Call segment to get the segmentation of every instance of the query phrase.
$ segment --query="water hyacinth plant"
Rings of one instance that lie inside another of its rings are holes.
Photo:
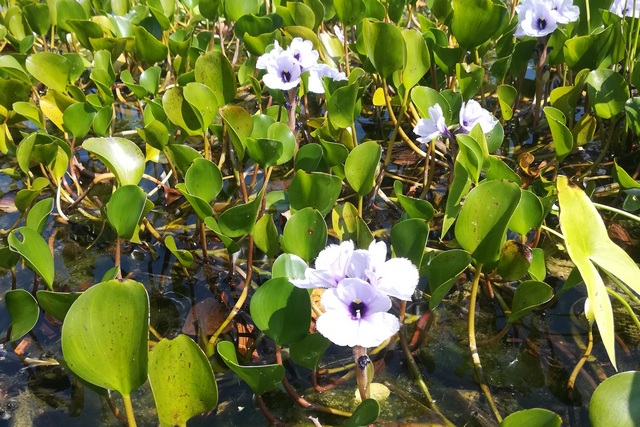
[[[302,424],[333,425],[630,425],[638,420],[637,364],[640,341],[639,160],[640,110],[638,61],[639,5],[634,1],[504,0],[384,0],[216,1],[164,0],[92,2],[30,0],[4,3],[0,11],[0,265],[3,289],[0,412],[25,424],[229,425]]]

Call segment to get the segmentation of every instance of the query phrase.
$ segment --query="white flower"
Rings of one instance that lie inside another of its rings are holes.
[[[264,74],[263,81],[266,86],[272,89],[288,90],[297,86],[300,81],[301,70],[299,65],[289,51],[282,51],[273,62],[267,63],[267,74]]]
[[[518,15],[518,27],[515,33],[516,37],[520,38],[524,36],[542,37],[552,33],[557,28],[558,18],[558,13],[553,10],[553,6],[551,0],[526,0],[516,7]]]
[[[348,79],[344,73],[326,64],[320,63],[309,69],[308,90],[311,92],[319,94],[324,94],[324,88],[322,80],[323,77],[328,77],[335,81],[348,80]]]
[[[361,279],[345,278],[335,288],[327,289],[321,297],[321,303],[325,311],[317,320],[316,327],[321,334],[337,345],[348,346],[376,347],[398,331],[400,326],[399,320],[393,315],[386,312],[392,307],[389,297],[380,292]]]
[[[267,69],[269,65],[273,65],[281,54],[282,54],[283,50],[279,45],[278,41],[274,39],[274,42],[272,50],[258,57],[256,64],[256,69]]]
[[[313,43],[308,40],[304,40],[299,37],[295,37],[287,49],[300,66],[302,71],[307,71],[316,65],[319,58],[319,54],[317,50],[313,49]]]
[[[574,5],[571,0],[551,0],[552,7],[552,11],[556,12],[556,21],[560,24],[564,24],[576,21],[579,17],[579,7]]]
[[[477,101],[472,99],[467,102],[462,104],[459,115],[459,122],[461,131],[467,133],[471,131],[476,124],[480,125],[483,133],[487,133],[491,131],[498,122],[487,110],[483,109]]]
[[[344,44],[345,39],[344,37],[344,33],[339,25],[334,25],[333,29],[336,36],[340,41],[341,42]]]
[[[431,140],[440,136],[450,136],[450,133],[447,127],[443,113],[443,111],[439,104],[435,104],[434,106],[428,108],[429,116],[428,118],[421,118],[414,128],[414,133],[419,135],[418,141],[425,144],[430,142]]]
[[[409,259],[403,258],[394,258],[386,261],[387,247],[384,242],[372,242],[367,250],[355,250],[352,241],[346,241],[338,245],[330,245],[321,252],[316,261],[315,268],[308,268],[305,272],[305,279],[291,281],[294,285],[303,288],[334,288],[343,280],[347,278],[355,278],[363,281],[384,294],[408,301],[411,299],[419,280],[419,272]]]
[[[621,17],[631,17],[640,18],[640,2],[632,0],[614,0],[609,10],[611,12]]]

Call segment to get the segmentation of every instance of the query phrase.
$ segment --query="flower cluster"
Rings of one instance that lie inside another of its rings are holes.
[[[549,35],[557,28],[558,24],[564,24],[578,20],[579,15],[579,10],[578,6],[573,5],[571,0],[523,0],[516,8],[518,16],[518,26],[515,33],[516,37],[520,38],[525,36],[542,37]]]
[[[266,86],[272,89],[290,90],[299,85],[302,73],[309,72],[308,88],[311,92],[321,94],[325,92],[322,83],[322,77],[328,77],[334,80],[347,80],[345,74],[325,64],[318,63],[319,55],[318,51],[314,49],[311,41],[295,37],[287,49],[282,49],[277,41],[274,41],[274,46],[272,50],[260,56],[257,61],[256,68],[266,70],[263,80]]]
[[[315,261],[315,268],[306,268],[305,279],[291,280],[294,285],[303,288],[328,288],[321,296],[321,303],[325,311],[317,320],[316,327],[320,333],[336,344],[346,346],[376,347],[396,332],[400,326],[398,318],[387,311],[391,308],[391,296],[408,301],[412,296],[418,283],[419,275],[417,268],[407,258],[394,258],[386,261],[387,245],[383,242],[373,242],[367,250],[356,250],[352,241],[346,241],[338,245],[330,245],[321,252]]]
[[[478,124],[484,133],[488,133],[494,128],[498,121],[487,110],[483,109],[477,101],[473,100],[467,102],[462,104],[459,114],[459,127],[455,132],[462,133],[468,133]],[[414,128],[414,132],[418,135],[418,141],[422,143],[428,143],[433,139],[441,136],[446,138],[454,135],[448,128],[446,124],[442,108],[438,103],[428,109],[429,117],[420,119]]]
[[[640,18],[640,0],[614,0],[610,7],[609,11],[621,17],[629,17]]]

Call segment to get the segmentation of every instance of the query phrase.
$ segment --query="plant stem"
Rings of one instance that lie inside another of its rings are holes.
[[[591,324],[589,324],[588,339],[588,344],[582,357],[578,362],[572,372],[568,380],[567,385],[569,389],[573,390],[577,376],[583,366],[588,359],[591,353],[593,346],[593,333]]]
[[[478,264],[472,286],[469,306],[468,329],[469,346],[474,367],[482,390],[496,418],[499,423],[503,420],[496,406],[488,386],[485,381],[485,378],[477,349],[475,333],[475,309],[477,300],[477,296],[479,288],[479,284],[482,268],[482,264]]]
[[[125,411],[127,418],[127,423],[129,427],[135,427],[137,426],[134,415],[131,399],[130,394],[123,394],[122,396],[124,404]]]
[[[392,159],[392,155],[393,147],[394,143],[399,131],[401,121],[405,114],[407,107],[409,92],[408,90],[405,90],[403,101],[401,108],[400,113],[395,124],[394,129],[391,136],[389,140],[387,151],[385,158],[384,164],[385,170],[387,166],[388,166]],[[385,98],[388,94],[385,90]],[[383,84],[387,84],[383,80]]]
[[[622,210],[609,206],[593,202],[592,201],[593,204],[596,208],[609,211],[625,217],[632,220],[640,223],[640,217],[637,216],[623,210]]]

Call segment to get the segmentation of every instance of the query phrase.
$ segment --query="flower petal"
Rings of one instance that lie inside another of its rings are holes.
[[[378,270],[378,280],[376,284],[377,289],[386,294],[406,301],[410,301],[412,297],[419,280],[419,272],[413,263],[409,260],[405,258],[394,258],[385,262]]]
[[[400,324],[398,318],[390,313],[382,312],[377,312],[365,317],[359,321],[358,336],[354,341],[355,345],[359,345],[363,347],[376,347],[381,344],[399,330]]]
[[[358,345],[358,336],[359,322],[352,320],[348,313],[338,310],[331,310],[320,315],[316,322],[316,329],[324,336],[335,344],[343,346],[353,346]],[[328,291],[323,294],[324,296]]]

